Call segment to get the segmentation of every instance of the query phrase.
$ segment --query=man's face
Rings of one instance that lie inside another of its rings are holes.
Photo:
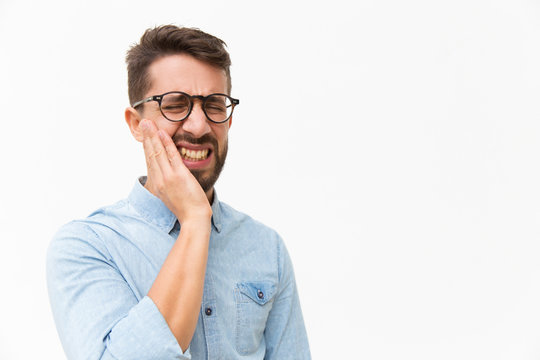
[[[188,118],[179,122],[172,122],[166,119],[160,112],[158,103],[154,101],[144,104],[144,108],[139,108],[142,113],[142,118],[152,119],[159,129],[164,130],[172,139],[181,155],[186,166],[196,178],[205,192],[208,193],[213,187],[223,167],[227,153],[228,145],[228,130],[232,120],[219,124],[208,121],[201,107],[201,100],[195,99],[192,111]],[[228,84],[225,72],[221,69],[212,66],[198,60],[189,55],[182,54],[165,56],[153,62],[149,68],[150,88],[143,98],[172,91],[181,91],[191,95],[201,95],[206,96],[213,93],[227,93]]]

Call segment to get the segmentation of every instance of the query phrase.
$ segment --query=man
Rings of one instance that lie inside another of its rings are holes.
[[[139,179],[127,199],[98,210],[85,219],[71,222],[61,228],[50,244],[47,261],[47,276],[51,305],[62,344],[69,359],[307,359],[310,355],[291,262],[282,240],[274,231],[218,200],[214,187],[227,155],[228,134],[237,100],[231,97],[230,59],[222,41],[197,29],[181,28],[169,25],[147,30],[138,44],[130,49],[127,56],[129,96],[131,105],[125,112],[125,119],[135,139],[143,144],[148,175]]]

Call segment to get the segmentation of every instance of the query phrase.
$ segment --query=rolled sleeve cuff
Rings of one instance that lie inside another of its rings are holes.
[[[139,303],[130,310],[129,314],[118,322],[106,338],[107,350],[113,359],[192,359],[188,348],[184,353],[182,350],[164,318],[152,300],[146,295]]]

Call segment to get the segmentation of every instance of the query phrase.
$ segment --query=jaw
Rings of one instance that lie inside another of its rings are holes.
[[[202,145],[178,142],[176,144],[185,165],[200,184],[202,188],[208,196],[213,194],[212,190],[224,166],[228,151],[228,142],[226,139],[224,143],[219,149],[217,143],[206,143]],[[198,151],[201,150],[200,160],[192,162],[193,158],[186,158],[188,148]],[[204,149],[208,149],[205,160],[202,152]],[[182,147],[186,148],[184,156],[182,156]]]
[[[219,175],[219,169],[216,173],[217,168],[216,170],[215,166],[208,169],[188,169],[195,178],[200,185],[203,190],[207,195],[210,194],[217,179]]]

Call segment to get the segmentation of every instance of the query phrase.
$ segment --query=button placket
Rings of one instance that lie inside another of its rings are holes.
[[[203,299],[201,306],[201,309],[204,333],[206,344],[208,359],[222,360],[222,355],[221,348],[222,336],[219,331],[218,323],[218,314],[219,312],[216,306],[216,298],[213,277],[208,271],[205,277]]]

